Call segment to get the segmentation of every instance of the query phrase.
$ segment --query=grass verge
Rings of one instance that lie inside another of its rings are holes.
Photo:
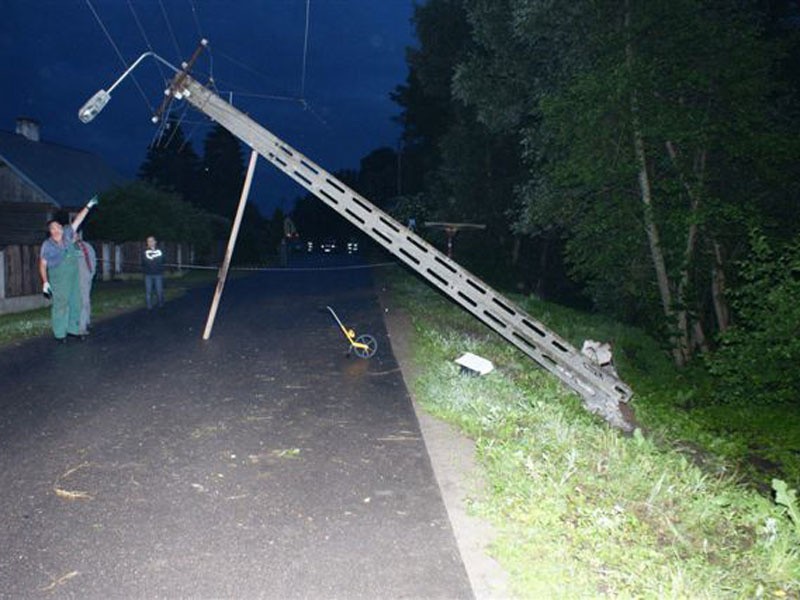
[[[678,428],[688,434],[703,431],[688,415],[683,424],[669,424],[662,406],[668,396],[657,387],[670,381],[669,394],[686,395],[690,381],[680,381],[655,343],[634,330],[543,303],[520,301],[529,312],[577,345],[582,338],[614,340],[621,376],[637,390],[636,403],[651,433],[625,436],[584,412],[578,399],[556,380],[465,313],[407,273],[397,273],[385,281],[394,301],[410,314],[414,328],[412,347],[418,377],[414,385],[415,395],[427,411],[456,425],[477,442],[478,454],[491,490],[471,508],[492,522],[501,534],[491,551],[511,575],[513,593],[519,598],[750,598],[800,597],[800,533],[796,497],[790,492],[777,502],[738,481],[727,460],[703,451],[703,458],[676,448],[668,436]],[[462,376],[453,359],[467,350],[491,359],[497,369],[484,378]],[[711,432],[688,447],[714,447]],[[722,438],[715,447],[725,449]]]
[[[143,284],[141,278],[123,281],[95,282],[92,291],[92,319],[95,323],[124,312],[144,307],[145,303]],[[32,337],[50,334],[50,307],[10,314],[0,315],[0,346],[20,341]],[[165,293],[167,300],[176,298],[183,294],[191,287],[212,282],[216,279],[216,271],[189,271],[180,276],[168,277],[165,280]]]

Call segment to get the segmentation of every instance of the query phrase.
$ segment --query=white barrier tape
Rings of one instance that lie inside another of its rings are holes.
[[[230,267],[230,270],[250,272],[292,272],[315,271],[337,271],[367,269],[379,267],[395,266],[400,263],[394,262],[386,262],[382,263],[375,263],[360,265],[352,265],[325,267]],[[185,263],[163,263],[163,266],[189,270],[211,270],[218,271],[220,266],[196,265],[192,265]],[[97,263],[112,263],[117,264],[112,260],[107,260],[99,259]],[[140,266],[139,263],[121,263],[125,266]],[[141,271],[134,271],[135,274]]]

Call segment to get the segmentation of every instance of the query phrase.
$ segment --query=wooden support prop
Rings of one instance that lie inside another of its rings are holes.
[[[219,303],[226,280],[230,263],[236,242],[247,199],[248,198],[258,153],[254,150],[251,153],[250,160],[238,207],[231,231],[225,255],[218,274],[218,280],[217,285],[203,335],[203,340],[208,340],[210,337]]]

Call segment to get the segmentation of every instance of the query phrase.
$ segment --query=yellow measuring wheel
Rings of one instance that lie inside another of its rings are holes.
[[[350,344],[348,352],[352,351],[359,358],[369,359],[377,352],[377,341],[372,335],[366,334],[357,335],[355,331],[345,326],[336,313],[330,306],[325,306],[332,315]]]

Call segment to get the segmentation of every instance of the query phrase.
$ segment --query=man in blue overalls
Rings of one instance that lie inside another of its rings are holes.
[[[51,319],[52,328],[55,339],[62,343],[66,342],[67,335],[81,336],[80,325],[81,300],[78,271],[78,260],[83,258],[81,251],[75,246],[75,232],[80,226],[91,208],[99,202],[95,195],[67,226],[62,226],[55,218],[47,223],[49,235],[40,248],[39,272],[43,283],[43,294],[52,298]]]

